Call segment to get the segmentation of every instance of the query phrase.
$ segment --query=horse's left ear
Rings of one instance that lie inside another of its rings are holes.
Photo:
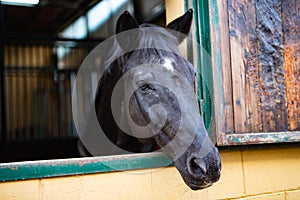
[[[168,24],[166,28],[172,30],[172,31],[175,35],[177,38],[179,43],[182,42],[182,41],[189,32],[191,26],[193,15],[193,10],[191,9],[189,9],[184,15],[174,20]],[[176,32],[180,32],[182,34],[176,34]]]

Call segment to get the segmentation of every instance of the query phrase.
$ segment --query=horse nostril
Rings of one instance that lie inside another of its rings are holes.
[[[188,169],[190,173],[190,174],[195,175],[197,176],[206,174],[207,170],[206,164],[204,160],[203,159],[191,158],[188,164]]]

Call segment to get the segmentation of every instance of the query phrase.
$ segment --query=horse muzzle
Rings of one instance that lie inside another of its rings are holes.
[[[201,152],[197,151],[192,151],[195,150],[192,144],[190,149],[177,160],[174,163],[176,167],[180,173],[186,184],[193,190],[197,190],[207,188],[220,179],[221,171],[221,162],[219,154],[217,148],[213,146],[209,152],[204,156],[203,156]]]

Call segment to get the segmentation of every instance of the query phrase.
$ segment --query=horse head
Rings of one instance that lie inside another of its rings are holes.
[[[218,151],[210,139],[205,128],[202,118],[199,113],[199,109],[195,93],[194,84],[196,72],[193,66],[180,53],[178,46],[189,32],[192,20],[192,9],[182,16],[174,20],[164,28],[149,24],[138,25],[136,21],[127,11],[118,18],[116,30],[117,35],[116,39],[122,54],[109,68],[111,76],[115,75],[115,80],[111,86],[111,98],[107,101],[116,102],[111,105],[112,110],[121,107],[122,112],[118,109],[117,114],[122,121],[115,124],[119,126],[126,121],[127,130],[121,129],[121,134],[116,135],[114,139],[116,144],[127,150],[132,149],[135,143],[140,152],[147,145],[152,147],[156,145],[161,149],[171,158],[187,185],[194,190],[205,188],[211,185],[220,178],[221,163]],[[109,115],[105,115],[101,106],[101,91],[97,93],[95,105],[99,122],[109,118],[116,119],[113,110]],[[146,148],[148,152],[152,149]]]

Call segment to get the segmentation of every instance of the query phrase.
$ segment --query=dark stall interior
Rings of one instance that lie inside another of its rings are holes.
[[[0,162],[12,162],[19,161],[79,157],[77,146],[78,137],[76,133],[76,129],[72,120],[72,108],[71,103],[72,87],[78,68],[88,53],[99,43],[114,34],[114,26],[119,15],[126,10],[130,11],[140,23],[145,22],[155,23],[163,26],[165,22],[165,8],[163,0],[146,1],[138,0],[45,0],[35,1],[35,5],[14,4],[0,1],[0,85]]]

